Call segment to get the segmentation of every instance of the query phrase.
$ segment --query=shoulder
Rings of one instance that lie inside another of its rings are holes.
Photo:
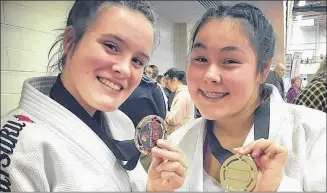
[[[289,104],[286,103],[287,110],[286,114],[290,116],[288,120],[293,124],[295,129],[300,128],[304,129],[307,138],[308,137],[314,137],[312,136],[320,137],[317,135],[321,135],[321,134],[326,132],[326,113],[323,112],[318,110],[307,107],[301,105]]]
[[[307,86],[303,91],[302,89],[303,94],[305,91],[307,94],[316,95],[325,95],[325,97],[327,93],[326,82],[322,81],[324,80],[318,79],[316,80],[314,80],[308,85]]]
[[[117,109],[118,110],[116,110],[112,112],[106,112],[105,114],[109,119],[111,123],[115,128],[116,131],[118,129],[123,131],[129,136],[125,136],[129,138],[134,138],[134,132],[135,130],[134,125],[132,121],[126,114],[121,111]]]
[[[274,76],[274,71],[272,70],[270,70],[268,74],[268,77],[266,78],[273,78]]]
[[[1,154],[1,160],[7,164],[2,165],[10,172],[16,172],[22,170],[28,170],[25,168],[20,168],[26,164],[32,166],[27,169],[33,170],[31,167],[41,166],[45,161],[45,153],[53,152],[63,147],[62,143],[65,137],[57,132],[51,126],[46,124],[40,120],[36,117],[20,109],[16,109],[7,114],[1,118],[1,125],[0,132],[1,138],[6,140],[1,140],[0,144],[2,149]],[[57,161],[58,161],[59,157],[56,157]],[[42,171],[42,167],[38,168]],[[62,148],[64,150],[67,148]]]
[[[50,129],[50,126],[45,124],[42,120],[39,119],[35,116],[23,110],[18,108],[1,117],[1,133],[7,132],[8,131],[12,131],[12,136],[14,132],[16,137],[23,137],[30,140],[40,138],[40,136],[45,135],[50,135],[54,132]]]
[[[289,88],[288,93],[294,93],[296,91],[292,88],[293,87]]]
[[[7,139],[12,143],[8,147],[10,151],[14,150],[28,152],[30,148],[32,150],[43,148],[44,145],[48,146],[52,144],[56,144],[60,138],[64,139],[65,137],[50,125],[41,120],[29,113],[25,111],[20,109],[16,109],[7,114],[1,118],[1,136]]]
[[[191,99],[189,91],[187,87],[186,86],[184,87],[183,85],[183,87],[180,91],[175,94],[175,97],[179,98],[190,99]]]
[[[110,112],[106,112],[106,114],[111,120],[113,122],[116,124],[119,123],[124,123],[125,126],[133,126],[133,124],[130,118],[123,112],[117,109],[117,110]]]
[[[182,127],[177,129],[172,133],[168,136],[168,140],[175,144],[177,144],[189,139],[189,134],[194,134],[196,137],[196,133],[197,133],[202,129],[204,129],[204,125],[206,120],[202,117],[195,119],[190,122]],[[192,139],[190,140],[194,140],[196,139]]]
[[[307,102],[307,106],[317,106],[316,104],[317,102],[321,104],[322,104],[326,103],[327,93],[326,83],[315,81],[313,82],[300,92],[298,96],[294,99],[293,104],[306,104]]]

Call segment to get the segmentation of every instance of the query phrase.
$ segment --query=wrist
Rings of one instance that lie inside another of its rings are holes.
[[[273,183],[275,186],[271,191],[273,192],[277,192],[282,182],[283,177],[283,173],[280,177],[276,177]]]
[[[150,186],[149,182],[147,182],[146,187],[146,192],[154,192],[154,189],[153,191],[151,184]]]

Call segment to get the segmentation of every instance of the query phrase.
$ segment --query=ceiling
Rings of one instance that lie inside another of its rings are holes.
[[[160,18],[163,18],[174,23],[193,23],[201,17],[206,10],[203,5],[202,5],[197,1],[151,1],[151,3],[155,8]],[[268,16],[273,11],[271,6],[275,7],[279,5],[282,9],[282,3],[279,1],[246,1],[246,2],[254,5],[263,11]],[[225,5],[229,5],[237,3],[243,1],[221,1],[219,2]],[[209,5],[216,5],[218,1],[201,1],[204,2],[210,2]]]
[[[207,9],[197,1],[151,1],[151,4],[155,7],[159,17],[174,23],[183,23],[192,24],[196,22],[202,15]],[[276,35],[277,41],[277,50],[276,56],[277,60],[283,61],[284,53],[284,16],[283,1],[246,1],[246,3],[252,4],[259,8],[267,17],[272,24]],[[237,3],[243,1],[219,1],[224,5],[229,5]]]
[[[303,6],[298,6],[299,0],[295,0],[297,1],[294,1],[293,15],[293,19],[295,19],[297,15],[302,15],[302,19],[314,19],[322,25],[320,26],[326,26],[326,14],[327,10],[326,1],[322,1],[310,0],[305,1],[305,5]]]
[[[155,8],[160,18],[163,18],[174,23],[189,23],[195,21],[200,18],[203,13],[204,13],[206,9],[196,1],[151,1],[151,3]]]

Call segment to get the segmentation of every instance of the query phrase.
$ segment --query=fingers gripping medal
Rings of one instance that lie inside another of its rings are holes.
[[[249,155],[234,155],[229,151],[223,148],[213,132],[214,126],[214,122],[209,120],[206,122],[207,134],[207,138],[209,142],[209,146],[211,151],[213,155],[221,165],[220,172],[220,179],[221,183],[225,190],[230,191],[252,191],[256,185],[258,176],[258,171],[257,167],[255,163]],[[256,140],[261,138],[268,139],[269,135],[269,129],[270,107],[270,98],[268,98],[255,110],[254,115],[254,139]]]
[[[167,136],[165,132],[164,121],[161,117],[154,115],[151,115],[144,117],[138,124],[136,128],[135,133],[134,141],[137,148],[141,153],[147,155],[151,153],[151,149],[156,146],[156,141],[159,139],[166,139]]]
[[[228,191],[238,191],[236,192],[245,191],[251,191],[255,187],[257,180],[258,175],[258,171],[256,165],[252,159],[249,155],[234,155],[225,160],[225,161],[222,165],[220,171],[220,178],[222,186]]]

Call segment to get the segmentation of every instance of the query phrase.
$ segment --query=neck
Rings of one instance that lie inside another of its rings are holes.
[[[78,93],[76,89],[73,85],[72,80],[66,75],[65,70],[61,73],[61,78],[60,76],[63,85],[67,90],[75,99],[87,112],[92,118],[93,116],[96,111],[97,110],[88,105]]]
[[[214,132],[216,136],[220,136],[226,138],[236,139],[245,138],[248,134],[253,124],[254,116],[254,110],[258,107],[259,103],[259,99],[258,101],[251,102],[239,112],[229,117],[218,121],[218,120],[215,121]]]
[[[177,83],[175,93],[178,89],[179,88],[184,85],[181,83]]]

